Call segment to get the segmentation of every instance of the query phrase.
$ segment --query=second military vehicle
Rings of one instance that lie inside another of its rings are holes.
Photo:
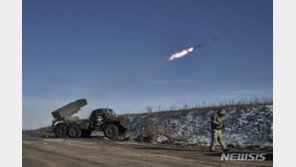
[[[79,117],[73,115],[79,111],[83,106],[87,105],[86,99],[79,99],[60,108],[52,112],[53,119],[54,132],[55,136],[59,138],[69,137],[72,138],[85,137],[89,137],[93,131],[99,130],[104,132],[105,137],[112,139],[116,139],[119,135],[123,134],[128,129],[123,125],[127,124],[127,120],[125,118],[117,116],[112,109],[108,108],[103,108],[97,109],[92,111],[88,119],[79,119]]]

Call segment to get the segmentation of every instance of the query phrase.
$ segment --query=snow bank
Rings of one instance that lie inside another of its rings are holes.
[[[174,143],[187,144],[209,145],[211,141],[211,131],[210,127],[211,125],[210,120],[212,115],[218,111],[216,110],[209,110],[205,111],[199,110],[192,110],[188,111],[177,111],[160,113],[156,113],[140,115],[130,115],[126,116],[130,119],[127,135],[130,139],[139,139],[147,137],[155,138],[157,136],[155,140],[157,142],[164,143],[160,138],[159,140],[159,135],[166,136],[168,140]],[[226,120],[226,125],[223,131],[225,142],[236,146],[245,147],[251,145],[256,145],[262,147],[273,147],[273,109],[272,105],[261,105],[263,106],[249,107],[248,106],[240,107],[225,108],[227,114],[226,115],[224,120]]]

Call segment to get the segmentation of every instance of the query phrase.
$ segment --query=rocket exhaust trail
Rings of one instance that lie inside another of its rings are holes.
[[[205,45],[206,45],[216,40],[218,38],[214,38],[208,41],[204,42],[203,42],[195,46],[191,47],[187,49],[182,50],[181,52],[177,52],[172,55],[171,56],[169,59],[171,61],[175,59],[177,59],[183,57],[193,51],[193,50]]]
[[[195,49],[210,43],[216,40],[218,38],[214,38],[210,40],[199,44],[193,47]]]

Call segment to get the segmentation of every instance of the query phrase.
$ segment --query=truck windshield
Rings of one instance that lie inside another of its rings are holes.
[[[109,109],[108,110],[106,113],[108,115],[114,115],[114,111]]]

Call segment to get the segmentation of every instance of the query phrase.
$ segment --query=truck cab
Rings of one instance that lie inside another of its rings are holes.
[[[106,123],[106,120],[111,117],[114,116],[114,111],[112,109],[108,108],[98,108],[100,109],[93,110],[90,115],[89,117],[89,121],[94,125],[93,128],[95,130],[101,130],[102,126],[103,128]]]

